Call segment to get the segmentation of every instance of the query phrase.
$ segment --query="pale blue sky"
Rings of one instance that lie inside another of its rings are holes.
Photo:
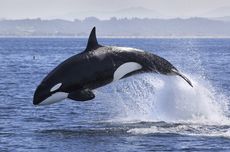
[[[101,12],[114,11],[126,8],[137,7],[142,7],[153,10],[165,17],[188,17],[199,16],[207,13],[218,8],[225,7],[225,10],[228,6],[230,9],[230,0],[0,0],[0,18],[12,19],[25,18],[38,18],[38,17],[47,19],[52,18],[60,18],[71,19],[73,16],[73,14],[77,14],[74,16],[81,18],[85,11],[89,13],[85,15],[95,16],[93,15],[95,14],[100,17]],[[226,16],[226,9],[224,14],[223,12],[223,16]],[[215,11],[210,14],[215,15]],[[221,15],[221,12],[218,13]]]

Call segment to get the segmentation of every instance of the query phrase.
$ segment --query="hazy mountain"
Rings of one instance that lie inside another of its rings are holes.
[[[77,20],[72,21],[62,20],[47,20],[35,19],[13,20],[0,20],[0,36],[84,36],[88,36],[90,31],[93,26],[96,26],[98,31],[98,36],[119,37],[125,36],[126,37],[200,37],[230,37],[230,22],[220,21],[207,19],[203,18],[177,19],[139,19],[141,18],[125,19],[127,18],[122,19],[112,18],[108,20],[100,20],[94,17],[90,17],[83,20]]]
[[[230,16],[230,7],[219,7],[221,8],[216,8],[218,9],[211,10],[200,15],[200,16],[205,17],[210,17],[208,18],[212,17],[211,18],[217,17],[215,18],[219,17]]]

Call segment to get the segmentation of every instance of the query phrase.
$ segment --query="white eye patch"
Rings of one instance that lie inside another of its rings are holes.
[[[62,83],[59,83],[57,84],[50,89],[50,93],[51,92],[55,91],[61,87]]]

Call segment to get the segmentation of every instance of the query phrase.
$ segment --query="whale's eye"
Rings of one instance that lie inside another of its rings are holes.
[[[50,92],[54,92],[55,91],[61,87],[62,83],[59,83],[55,85],[50,89]]]

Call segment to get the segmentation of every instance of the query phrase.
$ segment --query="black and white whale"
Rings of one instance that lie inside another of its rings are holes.
[[[41,83],[37,88],[34,94],[33,103],[35,105],[42,105],[51,104],[62,100],[67,98],[78,101],[84,101],[91,100],[95,98],[95,96],[92,90],[123,78],[136,74],[144,72],[151,72],[158,73],[166,75],[177,75],[181,77],[191,86],[193,85],[190,80],[183,75],[169,62],[163,58],[148,52],[141,50],[133,48],[120,47],[110,46],[103,46],[98,44],[94,27],[91,32],[86,49],[81,53],[73,56],[63,62],[54,69],[45,77]]]

